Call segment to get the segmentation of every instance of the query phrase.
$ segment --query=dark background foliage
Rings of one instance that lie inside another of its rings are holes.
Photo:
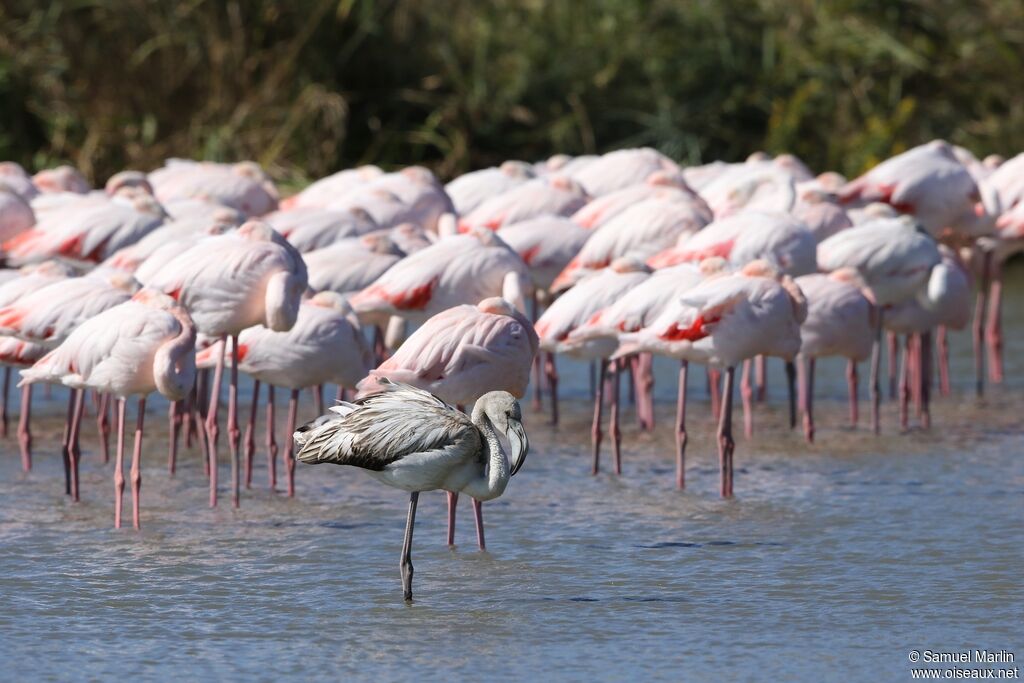
[[[230,0],[0,0],[0,156],[34,168],[68,160],[96,180],[124,167],[151,168],[169,156],[260,161],[284,181],[301,182],[346,166],[371,162],[388,167],[424,162],[446,177],[509,158],[539,159],[560,151],[574,154],[647,144],[685,162],[743,159],[750,151],[795,152],[816,168],[855,174],[886,156],[939,136],[984,154],[1024,150],[1024,3],[1019,0],[678,0]]]

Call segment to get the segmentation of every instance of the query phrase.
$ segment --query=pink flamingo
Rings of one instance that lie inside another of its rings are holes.
[[[620,334],[636,332],[648,326],[678,297],[707,278],[721,274],[726,271],[726,262],[720,258],[710,258],[698,264],[685,263],[655,271],[651,276],[623,294],[619,299],[593,316],[587,322],[570,332],[569,341],[606,339],[617,344]],[[637,409],[644,426],[653,429],[654,423],[653,388],[654,378],[650,371],[650,356],[643,353],[638,363],[640,372],[638,378]]]
[[[582,186],[589,196],[599,197],[645,181],[654,173],[663,172],[677,173],[681,171],[676,163],[662,154],[651,148],[619,149],[603,155],[574,172],[571,177]]]
[[[24,168],[15,162],[5,161],[0,163],[0,184],[2,184],[25,200],[29,202],[39,194],[40,190],[32,181],[31,176],[26,172]]]
[[[1024,152],[996,166],[995,160],[988,160],[989,174],[978,182],[986,205],[996,216],[996,234],[989,239],[979,242],[979,246],[986,253],[983,259],[988,262],[981,265],[981,287],[985,287],[985,279],[990,282],[986,301],[979,296],[979,304],[988,303],[988,312],[982,328],[981,314],[976,318],[975,333],[976,349],[985,340],[989,346],[989,378],[996,383],[1003,380],[1002,337],[1001,315],[1002,305],[1002,266],[1008,259],[1024,250]]]
[[[852,226],[853,224],[846,212],[838,203],[834,195],[821,189],[798,186],[798,196],[796,204],[791,211],[792,215],[801,221],[808,228],[815,240],[819,242],[842,230]]]
[[[686,262],[698,262],[706,258],[723,257],[734,267],[739,268],[755,260],[765,260],[776,271],[794,277],[816,271],[816,241],[804,223],[788,214],[750,211],[714,221],[690,237],[685,234],[680,242],[650,257],[647,262],[655,269]]]
[[[7,428],[7,399],[10,381],[10,368],[28,368],[45,355],[50,350],[40,345],[29,343],[13,337],[0,337],[0,361],[4,366],[2,425],[5,437]],[[22,387],[18,432],[23,472],[31,472],[31,446],[32,440],[29,422],[31,418],[31,386]]]
[[[439,232],[440,224],[445,220],[453,220],[454,206],[435,175],[424,167],[412,166],[397,172],[384,174],[330,202],[324,208],[337,211],[350,210],[357,207],[366,211],[381,228],[391,228],[404,223],[413,223],[430,232]]]
[[[460,232],[467,232],[474,228],[480,227],[495,230],[507,225],[543,215],[570,216],[588,202],[588,197],[580,185],[566,176],[556,175],[536,178],[520,184],[501,194],[484,201],[473,210],[461,218],[458,225]]]
[[[680,409],[677,415],[677,433],[681,434],[677,456],[677,487],[685,486],[685,401],[686,363],[691,361],[726,367],[725,382],[718,433],[722,497],[733,496],[733,471],[732,400],[735,365],[758,355],[779,356],[791,362],[800,349],[800,325],[806,317],[807,307],[801,291],[788,276],[778,277],[770,265],[762,261],[755,261],[746,265],[741,272],[730,276],[709,278],[683,294],[649,326],[635,333],[622,335],[617,357],[640,351],[647,351],[684,360],[680,375]]]
[[[948,247],[940,246],[941,262],[931,270],[925,294],[893,305],[885,312],[885,327],[893,333],[907,335],[901,377],[900,408],[901,428],[908,427],[908,406],[910,390],[910,375],[912,365],[916,378],[914,390],[923,427],[930,426],[929,406],[931,374],[932,331],[938,327],[957,330],[965,328],[971,319],[971,279],[969,273],[956,254]],[[918,346],[911,355],[906,352],[912,348],[912,342]],[[942,355],[947,354],[943,343],[939,348]],[[948,385],[948,375],[943,373],[943,382]],[[945,366],[944,361],[940,366],[940,372]]]
[[[657,198],[666,199],[688,197],[694,199],[700,198],[690,189],[679,172],[658,171],[648,176],[644,181],[598,197],[589,202],[571,216],[572,220],[586,229],[596,229],[633,205],[646,199]]]
[[[5,271],[5,274],[14,273],[14,277],[7,277],[0,285],[0,308],[8,306],[21,297],[44,286],[73,275],[73,270],[68,264],[54,261],[48,261],[42,263],[23,267],[19,270]],[[3,435],[6,436],[7,426],[7,401],[11,367],[27,367],[45,353],[45,348],[24,342],[13,337],[5,337],[4,342],[5,356],[14,359],[9,363],[3,360],[4,368],[2,418]],[[30,428],[31,388],[27,387],[22,390],[18,434],[23,466],[27,472],[31,468],[31,437]],[[36,348],[43,350],[37,353]]]
[[[380,391],[380,379],[384,378],[428,391],[447,403],[464,406],[471,405],[489,391],[503,390],[520,399],[526,393],[533,361],[538,349],[538,339],[531,323],[507,301],[499,297],[486,298],[477,305],[459,305],[435,315],[407,339],[393,356],[371,372],[358,386],[363,395]],[[449,492],[448,545],[454,544],[455,513],[459,493]],[[481,502],[473,500],[479,548],[485,549]]]
[[[313,207],[301,207],[285,211],[281,210],[267,215],[264,220],[301,252],[307,252],[326,247],[341,239],[362,235],[378,229],[377,223],[367,211],[361,208],[354,208],[347,210],[332,210]]]
[[[317,291],[333,291],[343,295],[354,294],[368,287],[403,258],[395,253],[397,249],[387,234],[374,233],[361,237],[341,240],[329,246],[303,254],[308,271],[310,287]]]
[[[240,434],[237,415],[238,353],[237,335],[246,328],[261,324],[275,331],[288,331],[296,321],[301,297],[307,287],[307,272],[300,254],[268,225],[259,221],[249,221],[234,232],[207,238],[171,260],[149,279],[147,285],[168,294],[183,304],[194,320],[198,331],[208,336],[233,339],[227,425],[232,462],[232,502],[236,508],[239,504],[239,448]],[[223,351],[218,357],[206,421],[210,468],[210,506],[217,506],[217,462],[218,406],[224,359]]]
[[[535,177],[536,173],[532,166],[524,162],[514,161],[506,161],[499,166],[475,171],[461,175],[445,185],[445,190],[451,199],[456,212],[461,215],[467,214],[492,197],[499,195]]]
[[[0,335],[16,337],[20,340],[52,349],[58,346],[81,324],[102,312],[129,299],[137,288],[137,282],[125,273],[97,269],[82,277],[62,277],[59,270],[48,269],[25,277],[37,282],[49,282],[31,290],[0,308]],[[76,502],[78,498],[77,442],[71,435],[76,412],[80,413],[84,394],[74,389],[69,396],[64,452],[66,468],[66,489]],[[30,462],[30,450],[31,439],[26,418],[19,426],[19,437],[24,458]],[[100,430],[104,453],[107,452],[106,432],[102,429],[104,421],[100,419]],[[23,410],[27,412],[26,401],[31,398],[28,388],[23,386]],[[24,282],[12,281],[6,287],[25,286]]]
[[[872,202],[880,202],[888,204],[901,213],[912,215],[926,231],[937,237],[945,231],[968,232],[973,231],[984,211],[978,186],[968,171],[960,162],[949,144],[941,140],[936,140],[890,158],[846,185],[839,192],[840,201],[845,204],[862,206]]]
[[[841,269],[829,274],[809,274],[794,280],[807,299],[808,316],[801,326],[801,390],[805,435],[808,442],[813,442],[815,433],[813,406],[814,378],[816,359],[829,356],[839,356],[847,358],[847,374],[851,426],[856,427],[858,420],[858,388],[857,363],[866,360],[871,354],[876,311],[858,286],[856,273]]]
[[[677,243],[681,236],[695,234],[713,219],[702,201],[693,199],[680,192],[672,197],[668,198],[651,198],[640,202],[623,211],[596,230],[551,286],[554,292],[563,291],[589,273],[606,267],[615,259],[622,256],[629,256],[644,260]]]
[[[497,234],[516,251],[530,269],[534,288],[534,294],[531,304],[530,317],[535,323],[539,315],[539,303],[551,301],[550,289],[554,280],[575,256],[593,233],[568,218],[560,216],[542,216],[505,226]],[[534,361],[534,409],[539,411],[542,406],[542,360],[539,353]],[[547,364],[554,364],[553,355],[547,351]]]
[[[529,268],[535,290],[547,293],[557,276],[580,250],[593,233],[568,218],[559,216],[541,216],[508,225],[498,230],[498,236],[512,248]]]
[[[296,195],[280,200],[281,209],[290,210],[306,207],[322,208],[335,199],[363,186],[384,174],[380,168],[370,165],[366,165],[357,168],[345,169],[320,179],[312,183]]]
[[[872,425],[876,434],[880,431],[879,406],[880,402],[879,373],[881,350],[881,337],[885,308],[914,298],[926,287],[931,270],[942,260],[937,245],[910,217],[877,219],[843,230],[820,243],[817,249],[818,264],[821,270],[829,272],[847,268],[855,272],[866,295],[879,310],[875,320],[875,340],[873,346],[871,369]]]
[[[136,274],[137,280],[144,281],[138,273],[143,264],[147,264],[143,272],[147,271],[153,272],[168,260],[204,237],[215,234],[221,234],[238,226],[241,222],[239,213],[231,209],[223,208],[209,214],[169,221],[158,227],[137,242],[118,250],[99,265]]]
[[[611,398],[610,433],[612,440],[615,472],[621,474],[621,457],[620,452],[621,436],[618,417],[618,361],[611,363],[607,360],[617,348],[617,342],[606,338],[586,339],[571,339],[572,332],[593,319],[632,289],[648,278],[651,272],[638,260],[624,257],[616,260],[607,268],[581,281],[553,302],[537,322],[535,326],[540,342],[540,348],[552,354],[561,353],[578,358],[599,361],[599,379],[595,396],[592,438],[593,475],[599,471],[600,446],[602,439],[601,428],[605,378],[611,366]],[[557,424],[557,376],[553,359],[546,369],[552,396],[553,421]]]
[[[288,417],[288,442],[285,459],[288,496],[294,496],[294,449],[291,436],[295,430],[300,390],[332,382],[344,388],[354,388],[371,368],[370,350],[366,345],[358,320],[342,296],[333,292],[320,292],[311,298],[302,301],[294,326],[286,331],[275,331],[261,325],[245,329],[238,336],[239,369],[255,379],[252,405],[245,436],[245,474],[246,488],[251,485],[256,416],[261,383],[268,387],[267,418],[268,473],[270,489],[276,488],[276,455],[274,388],[278,387],[290,390]],[[213,366],[224,352],[222,341],[197,353],[197,364],[201,367]]]
[[[89,183],[79,171],[70,165],[62,165],[57,167],[40,171],[32,177],[33,183],[41,193],[68,193],[85,194],[91,190]]]
[[[371,285],[351,298],[351,303],[360,318],[381,325],[388,316],[399,316],[413,323],[422,323],[439,312],[461,304],[475,304],[488,297],[501,296],[514,303],[520,310],[524,310],[524,299],[532,290],[529,269],[520,257],[492,231],[480,229],[469,234],[445,237],[430,246],[408,256],[386,271]]]
[[[82,323],[61,344],[28,369],[22,371],[22,387],[37,382],[61,383],[80,392],[91,389],[118,397],[118,435],[114,477],[115,489],[115,528],[120,528],[124,484],[123,467],[125,433],[126,399],[138,395],[138,412],[131,471],[134,528],[140,529],[141,453],[146,396],[156,390],[172,401],[181,400],[192,387],[195,373],[195,328],[186,311],[171,298],[152,290],[141,290],[131,300],[110,308]],[[69,440],[74,441],[81,415],[78,407]]]
[[[138,241],[159,227],[167,217],[163,209],[150,195],[133,188],[127,188],[111,198],[94,201],[88,198],[81,200],[86,205],[69,216],[52,217],[44,221],[42,216],[39,225],[4,242],[3,248],[15,262],[32,262],[58,257],[97,263],[107,258],[120,249]]]
[[[232,164],[225,164],[177,159],[168,159],[164,167],[150,173],[148,179],[158,200],[162,203],[183,199],[202,199],[235,209],[250,217],[268,213],[277,207],[278,195],[276,188],[264,171],[255,162],[243,162]]]
[[[34,225],[36,220],[34,211],[28,201],[6,184],[0,175],[0,241],[6,242],[20,234],[30,230]]]

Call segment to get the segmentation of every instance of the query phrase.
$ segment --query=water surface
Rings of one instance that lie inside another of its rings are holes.
[[[397,568],[407,497],[347,468],[299,466],[297,499],[268,491],[261,446],[252,490],[245,493],[241,510],[207,508],[203,467],[195,451],[183,453],[176,478],[165,473],[166,404],[151,400],[143,472],[144,531],[112,530],[112,466],[100,463],[92,421],[85,426],[82,502],[72,506],[63,495],[63,476],[56,448],[64,394],[39,405],[35,470],[22,475],[13,438],[4,441],[0,457],[0,655],[4,680],[225,680],[451,680],[455,679],[660,680],[909,680],[910,649],[1005,648],[1024,658],[1024,594],[1020,580],[1024,542],[1024,365],[1022,272],[1012,270],[1007,309],[1007,382],[980,402],[973,398],[968,335],[953,337],[954,396],[936,400],[932,430],[898,434],[894,403],[884,404],[885,435],[846,428],[842,363],[822,362],[818,387],[818,444],[809,446],[784,426],[781,364],[770,365],[770,401],[756,407],[754,443],[738,437],[735,500],[717,498],[717,457],[702,375],[692,377],[688,491],[674,491],[671,420],[675,365],[657,364],[658,424],[654,434],[638,433],[626,408],[623,476],[589,474],[586,366],[564,364],[564,421],[556,430],[527,408],[532,456],[501,499],[486,505],[488,553],[477,552],[469,505],[462,505],[455,549],[444,546],[444,496],[422,495],[414,547],[416,602],[403,605]]]

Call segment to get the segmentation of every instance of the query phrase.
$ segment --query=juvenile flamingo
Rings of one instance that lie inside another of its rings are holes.
[[[394,355],[374,370],[358,385],[363,394],[379,390],[378,379],[383,377],[426,390],[453,405],[471,405],[490,390],[503,390],[520,399],[525,394],[530,376],[530,370],[538,348],[538,339],[531,323],[509,303],[502,298],[487,298],[475,306],[465,305],[455,307],[434,316],[406,340]],[[448,545],[454,544],[455,512],[459,492],[449,492]],[[479,501],[474,499],[478,544],[482,550],[485,546],[482,512]]]
[[[405,601],[411,601],[413,570],[411,559],[412,535],[419,492],[439,489],[467,494],[478,500],[492,500],[503,493],[510,479],[522,467],[529,449],[519,406],[512,395],[499,391],[487,393],[475,403],[471,418],[423,390],[382,379],[383,391],[351,403],[342,403],[295,432],[294,440],[301,447],[296,457],[303,463],[329,463],[359,467],[384,484],[410,492],[409,510],[400,564]],[[507,435],[513,451],[510,461],[498,438],[499,431]]]

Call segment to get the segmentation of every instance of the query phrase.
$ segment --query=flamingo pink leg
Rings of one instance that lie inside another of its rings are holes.
[[[168,455],[168,471],[171,476],[175,475],[178,442],[182,420],[182,401],[171,401],[168,410],[169,432]]]
[[[228,438],[231,457],[232,487],[232,503],[234,508],[238,508],[240,504],[240,439],[241,435],[238,420],[238,335],[232,335],[231,373],[229,391],[229,400],[227,422]]]
[[[880,373],[882,342],[882,323],[883,313],[882,309],[878,309],[876,320],[875,339],[873,344],[870,373],[870,392],[872,403],[872,430],[876,435],[880,433]],[[890,364],[895,363],[890,357]]]
[[[554,354],[550,352],[545,352],[545,369],[550,397],[552,414],[552,424],[557,426],[559,418],[558,395],[558,377]]]
[[[920,339],[920,362],[921,366],[920,373],[920,391],[922,407],[921,418],[922,427],[926,429],[930,428],[930,401],[932,374],[932,333],[929,331],[921,334]]]
[[[803,374],[804,420],[804,427],[805,437],[808,443],[813,443],[815,434],[813,410],[815,359],[812,357],[804,360],[805,365]]]
[[[226,337],[222,336],[220,349],[211,389],[210,403],[207,410],[206,423],[210,487],[209,498],[209,507],[217,507],[217,452],[219,431],[218,419],[219,396],[224,366],[226,346]]]
[[[613,468],[616,475],[621,475],[621,435],[619,415],[620,411],[620,377],[622,361],[614,360],[610,362],[610,379],[611,393],[609,417],[610,423],[609,433],[612,442],[613,456]]]
[[[18,435],[23,471],[28,472],[32,469],[31,449],[32,443],[32,437],[30,427],[32,392],[32,384],[22,387],[19,421]]]
[[[887,332],[887,337],[888,353],[890,361],[888,364],[889,388],[889,394],[891,399],[896,399],[898,394],[898,367],[897,358],[899,357],[898,348],[898,340],[895,332]]]
[[[277,474],[276,475],[277,467],[278,446],[275,436],[275,387],[268,383],[267,388],[266,429],[266,438],[268,465],[268,483],[271,491],[276,490]]]
[[[119,397],[117,409],[118,424],[117,429],[117,441],[114,472],[115,500],[115,519],[114,524],[115,528],[120,528],[121,524],[123,500],[123,494],[125,483],[123,472],[123,463],[125,439],[126,399]]]
[[[255,380],[253,385],[252,398],[248,423],[246,428],[244,440],[245,456],[245,485],[246,489],[251,488],[253,466],[253,462],[255,451],[255,433],[259,399],[261,384],[259,380]]]
[[[484,532],[484,527],[482,513],[482,502],[476,499],[472,499],[474,512],[478,545],[479,549],[482,551],[486,550],[486,546]]]
[[[601,427],[606,373],[606,363],[603,361],[599,361],[599,377],[596,383],[596,389],[592,427],[592,475],[598,474],[600,466],[600,447],[602,439]]]
[[[721,484],[720,491],[722,497],[729,498],[733,496],[733,482],[734,476],[733,459],[735,444],[732,434],[732,420],[733,390],[735,369],[733,365],[726,369],[718,433]]]
[[[946,326],[938,326],[936,337],[936,342],[938,357],[939,387],[940,393],[944,396],[950,395],[951,391],[949,371],[949,360],[948,341],[947,336],[948,332]]]
[[[687,388],[688,360],[681,360],[679,375],[677,410],[676,421],[676,446],[677,450],[676,465],[676,487],[681,490],[685,488],[685,454],[688,438],[685,426],[686,414]]]
[[[146,399],[145,395],[138,398],[138,407],[137,424],[134,439],[132,461],[130,473],[132,488],[133,520],[133,525],[136,530],[141,529],[140,510],[140,501],[142,477],[141,472],[141,455]]]
[[[8,435],[8,429],[9,425],[8,414],[8,405],[11,370],[10,366],[4,366],[4,374],[2,396],[2,402],[0,402],[0,435],[5,439]]]
[[[980,398],[984,393],[984,387],[985,361],[984,357],[985,337],[985,322],[988,302],[987,298],[990,281],[992,254],[986,251],[983,255],[981,280],[976,297],[975,313],[972,328],[974,347],[976,383],[976,395]]]
[[[69,441],[74,412],[74,406],[77,390],[71,389],[68,395],[68,403],[66,413],[66,418],[61,439],[61,449],[65,478],[65,495],[71,495],[72,491],[70,449],[70,441]]]
[[[752,385],[751,371],[752,369],[752,360],[748,359],[743,362],[740,393],[742,402],[744,417],[744,437],[749,440],[753,437],[753,397],[754,391]]]
[[[999,383],[1003,382],[1003,343],[1001,319],[1002,307],[1002,264],[997,260],[993,258],[991,282],[989,293],[988,311],[986,332],[989,348],[989,377],[992,382]]]
[[[712,418],[716,418],[720,415],[721,409],[721,371],[714,368],[707,368],[710,397]]]
[[[79,502],[80,481],[79,476],[80,448],[79,443],[79,431],[84,409],[85,389],[73,390],[74,398],[74,408],[68,436],[68,454],[71,473],[71,497],[73,502]]]
[[[637,414],[638,426],[644,430],[653,430],[655,421],[654,412],[653,395],[654,379],[652,370],[653,356],[649,353],[641,353],[634,356],[632,360],[634,367],[637,401]]]
[[[295,465],[294,452],[294,441],[293,436],[295,431],[297,418],[297,409],[299,397],[299,390],[292,389],[289,405],[287,427],[287,437],[288,443],[285,460],[287,480],[287,491],[289,497],[294,497],[295,493],[294,480]]]
[[[755,378],[757,394],[757,402],[764,402],[766,399],[766,357],[763,355],[758,355],[755,360],[756,364],[755,368],[756,372]]]
[[[910,365],[911,345],[910,336],[906,335],[905,342],[902,358],[899,387],[899,417],[901,430],[908,430],[909,421],[910,379]]]
[[[542,408],[542,377],[543,373],[541,352],[534,355],[531,369],[533,380],[533,410],[539,412]],[[534,291],[531,300],[531,322],[536,324],[538,318],[539,308],[536,291]]]
[[[796,366],[794,361],[786,361],[785,368],[787,379],[789,410],[789,423],[790,429],[795,429],[797,422],[797,406],[796,383]]]
[[[454,538],[456,519],[456,510],[459,496],[458,492],[449,492],[447,494],[448,511],[447,530],[447,545],[450,546],[454,545]]]
[[[193,383],[193,387],[189,392],[183,404],[182,416],[185,441],[185,445],[187,449],[192,449],[194,434],[194,424],[192,419],[193,415],[192,407],[195,396],[195,383]]]
[[[315,385],[311,390],[314,406],[315,414],[318,416],[324,414],[323,399],[323,385]]]
[[[856,428],[858,423],[859,416],[858,411],[858,378],[857,363],[852,359],[848,360],[846,373],[849,393],[849,415],[851,427]]]
[[[111,429],[109,411],[111,398],[109,394],[104,393],[100,395],[99,405],[97,413],[97,431],[100,438],[103,461],[106,465],[109,461],[109,440]]]

